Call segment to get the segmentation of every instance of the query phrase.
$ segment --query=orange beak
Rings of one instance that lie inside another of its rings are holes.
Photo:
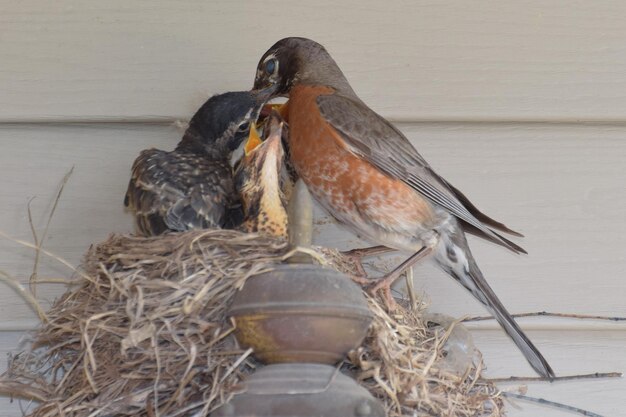
[[[255,148],[259,146],[262,142],[255,123],[251,123],[249,135],[247,140],[244,146],[244,152],[246,156],[250,154]]]

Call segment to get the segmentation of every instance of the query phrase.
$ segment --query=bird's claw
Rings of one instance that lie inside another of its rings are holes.
[[[397,304],[392,294],[391,284],[394,282],[386,279],[388,277],[383,277],[367,289],[367,292],[375,298],[379,293],[388,311],[393,311],[397,308]]]
[[[372,285],[373,280],[367,277],[367,276],[364,272],[364,274],[357,273],[355,274],[351,274],[350,277],[352,281],[360,285],[361,286],[366,288]]]
[[[395,311],[397,304],[392,294],[392,290],[391,288],[392,282],[384,277],[380,279],[371,279],[366,276],[367,275],[353,274],[350,277],[352,281],[358,284],[366,290],[368,294],[375,298],[380,294],[383,301],[389,312],[390,311]]]
[[[366,283],[371,285],[371,281],[367,278],[367,273],[364,268],[362,262],[362,257],[357,254],[350,253],[353,251],[346,252],[342,252],[341,254],[345,260],[347,260],[351,265],[355,273],[352,280],[362,285]]]
[[[361,248],[344,251],[340,252],[344,259],[348,260],[352,265],[355,272],[359,277],[367,279],[367,273],[363,265],[363,258],[368,257],[380,255],[388,252],[393,250],[383,246],[372,246],[374,247]],[[358,281],[354,282],[362,283]],[[371,280],[368,284],[371,284]]]

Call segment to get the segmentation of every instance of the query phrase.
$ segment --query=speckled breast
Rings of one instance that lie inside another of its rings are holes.
[[[290,147],[292,162],[299,175],[303,178],[311,193],[334,217],[352,227],[359,233],[372,240],[379,241],[384,240],[380,235],[385,233],[415,235],[422,225],[432,223],[434,215],[432,206],[402,181],[387,176],[370,163],[361,159],[350,152],[336,130],[328,124],[318,110],[316,99],[319,95],[332,93],[331,89],[324,87],[298,86],[292,90],[289,103]]]

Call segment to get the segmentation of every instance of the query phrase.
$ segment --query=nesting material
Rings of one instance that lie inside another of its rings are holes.
[[[233,324],[226,319],[226,311],[235,292],[252,276],[270,269],[293,254],[285,241],[232,231],[214,230],[185,232],[150,238],[116,235],[91,249],[86,255],[81,283],[58,300],[47,314],[47,319],[33,335],[33,348],[12,358],[7,372],[0,380],[0,393],[39,401],[40,405],[28,415],[35,417],[73,416],[205,416],[241,389],[241,380],[259,366],[249,352],[238,348],[233,336]],[[414,415],[455,416],[499,416],[502,412],[502,402],[496,387],[480,379],[480,363],[459,374],[449,370],[445,363],[445,339],[449,331],[429,327],[420,313],[402,307],[391,317],[375,299],[368,298],[375,320],[363,345],[351,353],[342,368],[384,403],[389,416]],[[341,270],[349,270],[352,266],[334,250],[315,251],[314,257]]]

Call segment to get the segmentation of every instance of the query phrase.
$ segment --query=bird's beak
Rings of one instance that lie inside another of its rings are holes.
[[[262,88],[256,88],[256,84],[254,90],[257,94],[257,98],[258,102],[260,102],[264,103],[273,97],[274,93],[276,92],[278,88],[278,84],[273,83],[269,85]]]
[[[247,140],[244,146],[244,152],[246,156],[250,154],[254,149],[262,143],[260,136],[255,123],[251,123],[249,135]]]
[[[267,129],[268,133],[266,136],[266,142],[272,141],[274,146],[278,147],[282,147],[282,133],[284,124],[284,120],[278,111],[273,109],[268,117],[267,122],[265,129]],[[283,105],[278,105],[279,110]]]
[[[273,103],[271,104],[265,104],[261,109],[259,116],[261,118],[268,118],[274,110],[276,112],[284,119],[285,117],[283,114],[283,109],[285,105],[285,103]]]
[[[258,163],[265,164],[267,155],[275,155],[277,160],[282,160],[283,155],[282,140],[283,121],[276,112],[273,112],[266,122],[264,129],[265,140],[261,140],[255,126],[251,126],[251,131],[247,142],[244,147],[245,155],[249,155],[252,151],[258,147],[256,153],[257,157],[256,159]]]
[[[269,129],[269,133],[265,141],[265,147],[268,149],[267,152],[274,153],[278,153],[282,148],[282,136],[283,122],[277,118],[271,117],[266,128]],[[282,154],[278,156],[282,158]]]
[[[284,122],[276,112],[273,112],[270,116],[265,127],[267,133],[263,142],[263,153],[274,156],[278,165],[277,169],[280,171],[280,166],[282,162],[284,154],[282,138]]]

